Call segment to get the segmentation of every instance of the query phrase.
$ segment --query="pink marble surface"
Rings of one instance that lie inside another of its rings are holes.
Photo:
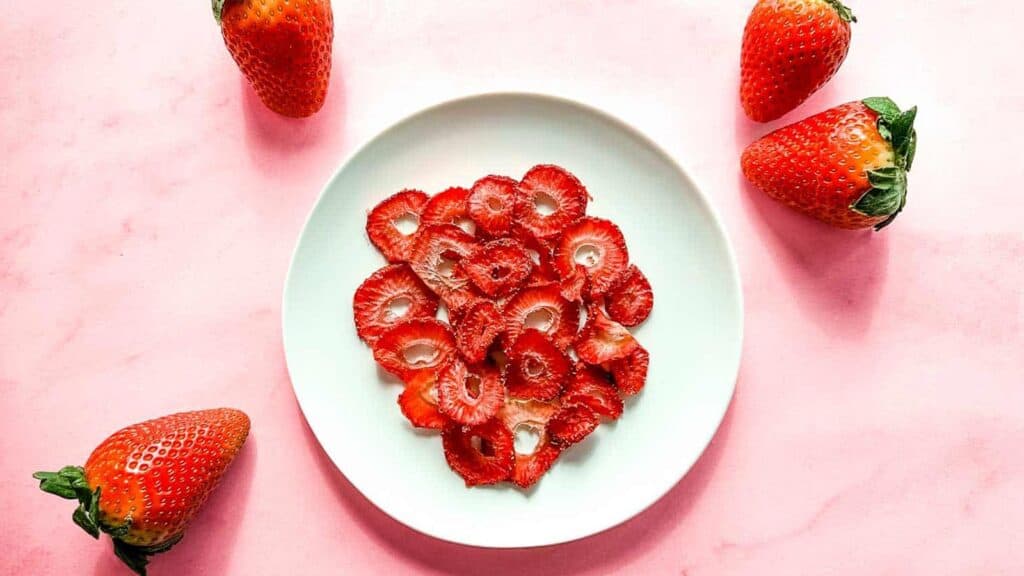
[[[10,3],[0,22],[0,513],[0,574],[126,574],[110,552],[70,523],[70,504],[38,493],[30,472],[83,461],[94,444],[125,423],[175,410],[229,404],[248,411],[254,435],[218,493],[175,551],[154,560],[150,574],[482,574],[645,574],[1016,575],[1024,573],[1024,249],[1019,138],[1024,114],[1024,82],[1015,72],[1024,46],[1008,0],[986,2],[850,0],[859,14],[851,55],[835,80],[792,117],[867,95],[888,94],[903,105],[919,104],[920,145],[907,212],[882,235],[838,233],[769,203],[743,183],[736,160],[743,145],[769,128],[744,122],[735,97],[740,36],[749,2],[666,1],[624,2],[336,2],[336,61],[329,101],[321,114],[309,121],[286,121],[262,109],[226,54],[205,2],[108,2]],[[713,444],[691,473],[663,500],[632,522],[590,539],[554,548],[500,552],[459,547],[418,535],[378,512],[332,467],[303,421],[285,372],[278,325],[281,288],[293,241],[321,185],[354,147],[406,113],[457,95],[503,89],[547,92],[582,100],[631,121],[677,156],[717,204],[735,243],[745,283],[747,336],[735,400]]]

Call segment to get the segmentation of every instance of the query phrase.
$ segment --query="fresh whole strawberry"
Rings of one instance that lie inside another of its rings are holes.
[[[825,84],[839,69],[849,50],[851,35],[850,22],[857,22],[851,11],[838,0],[759,0],[749,16],[744,33],[741,58],[741,82],[740,95],[744,110],[753,121],[766,122],[777,119],[794,109]]]
[[[869,98],[836,107],[776,131],[753,143],[744,151],[741,161],[743,171],[748,180],[774,199],[836,227],[850,229],[874,227],[878,230],[890,224],[906,204],[907,174],[911,167],[916,149],[916,133],[913,127],[917,107],[902,112],[889,98]]]
[[[80,503],[73,515],[74,522],[96,539],[102,531],[111,535],[116,555],[137,573],[144,576],[150,555],[167,551],[182,538],[185,529],[214,488],[245,442],[250,428],[249,418],[241,411],[223,408],[174,414],[126,427],[104,440],[92,453],[84,467],[68,466],[57,472],[38,472],[32,476],[40,481],[42,490]]]
[[[331,67],[333,32],[333,17],[329,0],[213,0],[214,15],[220,25],[226,46],[241,70],[265,105],[277,113],[291,117],[307,117],[317,112],[323,105],[327,92]]]

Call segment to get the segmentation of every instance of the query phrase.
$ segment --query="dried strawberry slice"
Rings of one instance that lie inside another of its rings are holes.
[[[483,178],[474,183],[468,201],[470,215],[476,224],[484,233],[493,237],[502,237],[508,235],[512,227],[513,218],[517,193],[517,181],[506,177],[492,175]]]
[[[480,299],[470,306],[459,316],[456,328],[456,340],[458,350],[467,361],[474,364],[482,362],[486,358],[488,350],[495,340],[504,330],[504,318],[494,303],[488,300]]]
[[[493,298],[501,298],[510,296],[518,290],[529,275],[533,266],[533,262],[522,244],[512,239],[499,239],[480,246],[461,263],[462,268],[477,288],[485,294]]]
[[[547,424],[559,408],[556,404],[531,400],[521,400],[509,399],[499,413],[499,417],[515,439],[514,458],[514,467],[511,478],[514,483],[523,488],[527,488],[535,484],[550,468],[561,453],[561,447],[553,443],[547,429]],[[531,446],[526,445],[531,436],[537,441]]]
[[[560,279],[552,264],[552,250],[547,243],[538,239],[530,232],[521,228],[514,228],[512,237],[518,240],[524,247],[533,264],[530,274],[525,282],[525,286],[530,287],[548,284],[559,281]]]
[[[637,326],[646,320],[653,308],[653,292],[649,281],[636,265],[631,265],[610,290],[606,294],[606,307],[609,317],[627,327]]]
[[[508,352],[507,379],[506,383],[509,394],[514,397],[526,399],[551,400],[558,396],[569,375],[570,367],[569,361],[559,348],[546,336],[537,330],[529,329],[523,331]]]
[[[442,441],[446,459],[450,467],[464,479],[466,486],[473,486],[498,483],[509,478],[513,470],[515,454],[512,432],[499,420],[493,419],[482,424],[471,426],[451,424],[442,431]]]
[[[573,405],[563,406],[551,419],[548,423],[548,431],[553,441],[564,446],[569,446],[580,442],[595,430],[599,423],[598,416],[585,404],[574,404]]]
[[[609,318],[597,303],[588,306],[588,320],[578,337],[575,344],[575,349],[580,359],[589,364],[598,365],[625,357],[641,346],[625,327]]]
[[[646,382],[650,358],[649,353],[642,347],[638,346],[634,351],[624,358],[609,363],[608,367],[619,391],[627,395],[633,395],[641,391]]]
[[[549,285],[523,289],[505,304],[504,310],[505,326],[509,343],[514,342],[525,328],[534,328],[550,336],[558,347],[564,350],[568,348],[576,337],[579,327],[579,305],[568,301],[562,297],[559,285],[550,283]]]
[[[406,381],[424,371],[435,371],[447,365],[455,356],[455,340],[447,324],[431,318],[407,320],[392,327],[382,333],[373,347],[374,358],[387,371]]]
[[[403,190],[380,202],[367,216],[366,231],[370,240],[384,255],[391,262],[405,262],[411,256],[416,234],[420,224],[420,215],[429,198],[424,192],[416,190]],[[404,224],[408,224],[408,229],[403,231]]]
[[[469,202],[470,190],[459,187],[452,187],[431,197],[423,209],[421,216],[421,221],[423,226],[455,225],[471,236],[475,236],[476,226],[469,213]]]
[[[438,404],[437,373],[433,371],[423,371],[411,377],[406,384],[405,388],[398,398],[398,403],[402,412],[414,426],[422,428],[441,429],[448,423],[448,419],[439,411]]]
[[[477,298],[470,285],[469,279],[458,263],[473,252],[477,246],[475,239],[456,226],[455,225],[429,226],[422,229],[419,234],[409,263],[413,270],[431,290],[440,296],[450,308],[459,309]]]
[[[618,393],[610,380],[610,375],[600,368],[580,362],[576,365],[574,374],[563,392],[561,400],[562,405],[582,404],[587,406],[596,414],[613,420],[619,418],[623,412],[623,403]]]
[[[353,302],[354,318],[358,334],[362,339],[372,345],[383,331],[402,321],[417,318],[433,318],[436,314],[438,303],[437,299],[406,264],[395,264],[379,269],[364,281],[354,293]]]
[[[539,165],[529,170],[519,184],[515,212],[515,217],[517,224],[528,230],[540,239],[547,239],[556,236],[566,228],[584,216],[589,196],[585,188],[575,176],[560,167],[549,165]]]
[[[604,294],[619,278],[625,271],[629,261],[628,251],[621,230],[612,222],[597,218],[588,217],[583,219],[565,231],[554,251],[554,265],[563,281],[571,277],[576,271],[576,265],[581,264],[585,270],[590,283],[589,292],[592,297]]]
[[[438,378],[438,406],[441,413],[455,421],[467,425],[480,424],[493,417],[504,404],[505,392],[500,373],[494,367],[487,364],[480,364],[469,367],[460,360],[456,360],[441,371]]]
[[[572,302],[579,302],[583,301],[585,295],[589,295],[588,286],[588,279],[586,270],[581,264],[576,264],[571,272],[567,274],[560,284],[561,293],[564,298]]]

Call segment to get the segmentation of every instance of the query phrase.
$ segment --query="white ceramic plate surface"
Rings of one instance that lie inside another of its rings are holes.
[[[682,478],[711,440],[732,396],[740,358],[743,314],[739,280],[732,251],[711,206],[689,177],[656,145],[620,121],[583,105],[551,97],[521,94],[492,94],[456,100],[422,111],[383,132],[348,160],[325,187],[300,236],[286,282],[283,309],[284,348],[294,390],[307,420],[329,457],[350,482],[381,510],[414,529],[440,539],[474,546],[507,548],[549,545],[586,537],[626,521],[658,500]],[[587,214],[613,219],[624,232],[632,259],[648,276],[655,294],[654,314],[634,332],[652,356],[646,390],[626,403],[626,412],[618,422],[601,425],[591,437],[566,452],[535,488],[525,493],[511,486],[468,489],[444,461],[439,434],[414,431],[397,408],[400,385],[376,367],[370,349],[358,339],[353,322],[351,296],[362,281],[386,262],[364,235],[365,214],[382,199],[403,188],[417,188],[432,194],[452,185],[470,186],[477,178],[494,173],[518,178],[536,163],[555,163],[575,173],[593,196]]]

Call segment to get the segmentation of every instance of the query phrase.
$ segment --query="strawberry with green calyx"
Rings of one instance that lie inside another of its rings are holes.
[[[175,414],[129,426],[108,437],[93,451],[84,467],[68,466],[56,472],[38,472],[33,475],[43,491],[80,503],[72,515],[74,522],[95,539],[104,531],[112,537],[116,555],[137,574],[145,576],[150,555],[167,551],[181,539],[188,524],[205,501],[241,448],[249,432],[250,422],[243,412],[232,409],[215,409]]]
[[[743,153],[741,163],[746,178],[770,197],[833,226],[846,229],[874,228],[880,230],[891,223],[906,205],[907,177],[915,156],[917,137],[913,125],[917,111],[916,106],[904,112],[889,98],[868,98],[836,107],[771,133],[750,145]]]

